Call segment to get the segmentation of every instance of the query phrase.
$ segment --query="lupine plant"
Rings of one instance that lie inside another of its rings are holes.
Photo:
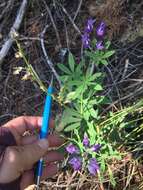
[[[93,32],[94,26],[97,22],[93,19],[88,19],[81,39],[83,48],[84,49],[83,54],[79,63],[76,63],[76,59],[71,52],[69,52],[68,65],[60,64],[59,62],[58,66],[61,71],[61,76],[60,78],[63,85],[61,89],[58,97],[59,101],[64,107],[64,109],[61,120],[59,126],[59,120],[58,123],[57,130],[67,132],[71,134],[70,140],[71,142],[67,145],[66,150],[69,154],[69,160],[68,162],[74,170],[78,171],[83,169],[88,171],[92,175],[97,175],[101,177],[105,172],[108,166],[108,162],[112,159],[121,159],[121,155],[119,151],[112,146],[112,142],[108,139],[104,132],[104,127],[100,127],[100,123],[104,120],[100,115],[102,111],[102,106],[109,103],[108,98],[102,95],[103,87],[103,81],[105,74],[99,71],[101,66],[108,65],[108,58],[114,54],[114,50],[109,50],[110,46],[110,42],[105,40],[105,34],[106,26],[104,22],[101,22],[97,28],[95,34]],[[114,179],[112,176],[112,184],[115,185]],[[90,38],[94,35],[93,39]]]
[[[69,135],[70,143],[67,145],[66,150],[69,154],[68,164],[76,171],[87,171],[91,175],[97,175],[99,180],[103,180],[105,174],[109,176],[111,184],[115,187],[116,182],[109,164],[114,160],[121,160],[124,155],[119,149],[126,140],[127,135],[125,129],[129,124],[126,119],[126,116],[130,113],[134,112],[139,109],[143,102],[141,102],[116,113],[110,112],[108,114],[100,116],[103,110],[102,107],[110,103],[108,97],[102,96],[103,86],[103,82],[105,75],[105,73],[100,72],[101,67],[107,66],[108,64],[109,57],[113,55],[115,51],[110,49],[110,42],[105,39],[106,26],[104,22],[102,22],[97,26],[95,34],[93,32],[94,26],[97,22],[93,19],[89,19],[87,22],[81,39],[84,50],[80,62],[76,62],[76,58],[69,51],[68,64],[66,65],[62,64],[58,64],[58,66],[61,71],[61,76],[60,78],[63,85],[58,96],[58,100],[64,108],[61,121],[58,120],[57,130],[63,131]],[[93,39],[90,38],[94,35]]]

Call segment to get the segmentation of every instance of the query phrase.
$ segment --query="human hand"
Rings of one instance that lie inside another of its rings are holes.
[[[60,161],[63,159],[63,155],[62,155],[56,151],[48,151],[49,146],[50,147],[55,147],[60,146],[63,142],[63,141],[58,135],[52,134],[54,135],[49,135],[47,139],[38,140],[38,136],[34,135],[35,128],[36,129],[40,129],[42,122],[42,117],[23,116],[12,120],[7,123],[3,126],[9,128],[14,137],[16,141],[17,146],[10,146],[6,148],[5,152],[4,157],[0,166],[0,183],[8,183],[15,180],[16,179],[21,176],[20,189],[22,190],[28,186],[32,184],[34,184],[34,164],[42,157],[44,157],[44,162],[45,160],[46,165],[43,169],[43,173],[41,178],[42,180],[55,174],[56,174],[58,167],[57,169],[57,164],[54,162]],[[28,131],[32,134],[31,135],[25,136],[22,135],[27,131]],[[50,127],[52,128],[54,124],[53,120],[50,123]]]

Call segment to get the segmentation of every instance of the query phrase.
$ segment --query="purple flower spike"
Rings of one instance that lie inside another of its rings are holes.
[[[84,134],[83,143],[84,146],[87,147],[89,146],[89,140],[87,134]]]
[[[71,143],[72,144],[70,144],[66,147],[66,151],[71,154],[78,153],[79,153],[79,151],[77,147]]]
[[[79,157],[73,157],[73,158],[69,160],[69,164],[72,166],[75,171],[77,171],[81,169],[82,165],[82,159]]]
[[[86,33],[82,35],[82,41],[84,48],[89,48],[90,46],[90,39],[88,34]]]
[[[96,43],[96,48],[99,50],[103,50],[104,49],[103,42],[104,41],[100,41]]]
[[[99,26],[98,25],[97,29],[96,33],[97,31],[97,36],[102,37],[104,36],[105,32],[105,28],[106,26],[104,22],[101,22]]]
[[[95,158],[91,158],[89,161],[89,162],[88,166],[87,166],[90,173],[90,174],[95,175],[99,169],[99,165],[96,159]]]
[[[98,152],[100,150],[101,146],[100,144],[96,144],[92,146],[91,149],[93,152]]]
[[[88,18],[87,24],[85,30],[86,33],[88,33],[92,32],[93,28],[93,25],[95,21],[95,19],[90,18],[89,20]]]

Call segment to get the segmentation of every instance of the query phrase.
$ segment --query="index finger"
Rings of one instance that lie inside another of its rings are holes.
[[[16,141],[18,140],[19,142],[19,138],[23,135],[25,131],[34,131],[36,129],[40,129],[40,128],[42,125],[42,117],[38,116],[21,116],[19,117],[14,119],[8,122],[4,125],[4,127],[8,127],[10,129],[16,140]],[[54,126],[54,122],[51,118],[50,123],[50,128],[53,128]]]

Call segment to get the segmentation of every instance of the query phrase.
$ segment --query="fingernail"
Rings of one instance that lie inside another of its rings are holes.
[[[40,126],[41,128],[42,124],[42,117],[39,117],[38,120],[38,126]]]
[[[38,145],[43,149],[47,150],[49,146],[48,141],[45,139],[40,139],[42,140],[38,140]]]

